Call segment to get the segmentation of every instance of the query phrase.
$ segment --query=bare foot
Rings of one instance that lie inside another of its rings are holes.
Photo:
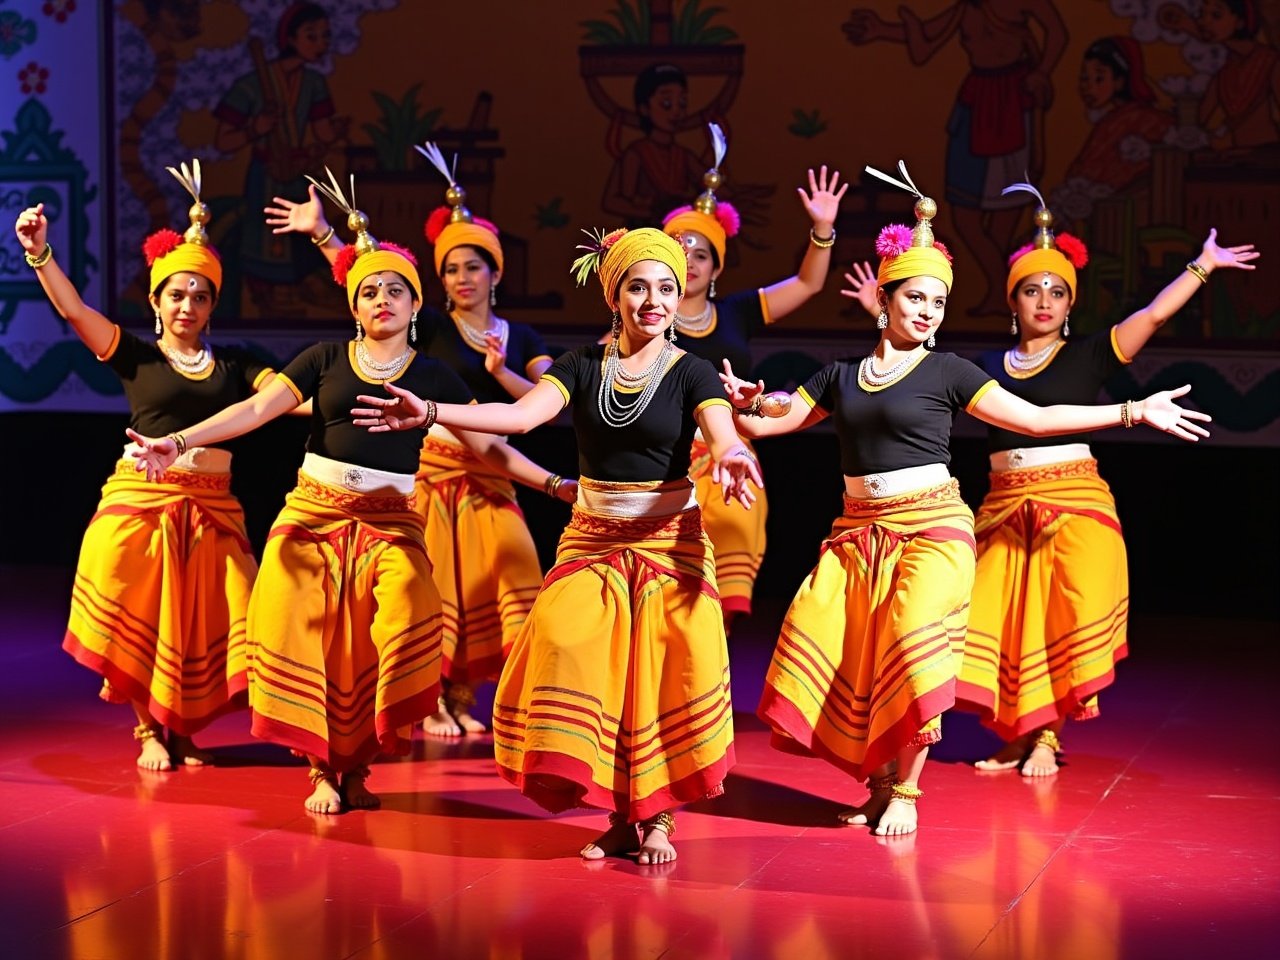
[[[605,832],[582,848],[579,855],[586,860],[600,860],[606,857],[631,854],[639,850],[639,837],[636,825],[624,822],[612,823]]]
[[[918,818],[915,804],[900,798],[895,797],[890,800],[884,810],[874,831],[876,836],[899,836],[914,833],[918,825]]]
[[[213,764],[214,758],[210,752],[198,748],[190,737],[173,734],[170,739],[169,751],[174,761],[181,765],[196,767]]]
[[[341,812],[341,798],[338,788],[336,774],[313,770],[311,777],[315,789],[303,804],[308,812],[320,814],[337,814]]]
[[[365,781],[369,774],[368,768],[351,771],[343,775],[341,781],[341,793],[348,807],[355,809],[377,809],[381,802],[379,797],[368,790],[365,785]]]
[[[1029,742],[1029,736],[1025,735],[1005,744],[995,755],[988,759],[975,762],[974,766],[977,770],[987,772],[1013,770],[1026,759]]]
[[[643,835],[637,858],[639,865],[653,865],[669,863],[676,860],[677,854],[670,841],[669,836],[664,828],[654,823],[650,823],[643,827]]]
[[[487,733],[487,728],[483,723],[464,710],[453,714],[453,718],[463,734],[474,735]]]
[[[463,731],[461,727],[451,714],[441,705],[436,713],[426,718],[422,722],[424,733],[430,737],[451,739],[462,736]]]
[[[152,736],[141,741],[141,749],[136,764],[139,768],[150,771],[169,771],[172,767],[169,752],[159,736]]]
[[[1056,759],[1056,753],[1049,744],[1037,743],[1021,768],[1022,776],[1031,778],[1052,776],[1058,774],[1059,768]]]
[[[891,795],[894,776],[892,772],[886,775],[869,778],[867,784],[870,794],[867,800],[861,805],[843,810],[837,813],[837,819],[842,825],[863,826],[876,822],[883,812]]]

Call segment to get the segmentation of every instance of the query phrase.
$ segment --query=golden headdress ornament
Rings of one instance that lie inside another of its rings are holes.
[[[1002,189],[1002,196],[1018,192],[1030,193],[1039,203],[1034,219],[1037,229],[1032,242],[1015,251],[1009,258],[1009,271],[1006,284],[1008,297],[1012,300],[1014,291],[1025,278],[1037,273],[1043,273],[1047,287],[1049,274],[1057,274],[1065,281],[1069,289],[1072,303],[1076,300],[1077,284],[1077,271],[1088,263],[1088,251],[1084,242],[1068,233],[1055,234],[1053,230],[1054,218],[1039,190],[1029,182],[1019,182]]]
[[[917,197],[914,207],[916,223],[912,229],[902,224],[890,224],[882,229],[876,241],[876,251],[882,257],[877,276],[880,285],[896,280],[916,276],[931,276],[943,281],[949,291],[953,282],[952,258],[945,245],[935,239],[931,223],[937,212],[936,202],[922,193],[910,177],[902,160],[897,164],[902,181],[867,165],[866,172]]]
[[[710,122],[708,126],[712,142],[714,164],[703,176],[704,191],[697,197],[693,205],[678,207],[667,214],[663,221],[663,231],[674,238],[688,231],[695,231],[705,236],[717,254],[719,264],[724,265],[727,239],[736,235],[740,228],[740,216],[732,204],[718,200],[714,193],[725,182],[720,169],[727,151],[727,140],[720,126]]]
[[[438,274],[442,271],[445,258],[451,250],[459,246],[473,246],[485,250],[492,256],[499,272],[503,268],[504,258],[497,226],[488,220],[473,216],[466,206],[466,191],[456,180],[457,155],[451,167],[446,161],[442,152],[435,143],[428,141],[415,147],[449,183],[445,196],[447,205],[436,208],[427,219],[424,230],[427,240],[433,245],[436,270]]]
[[[151,289],[155,291],[169,276],[181,272],[191,272],[206,277],[215,289],[220,288],[222,280],[222,267],[217,252],[210,243],[205,226],[211,219],[209,208],[200,198],[201,186],[201,167],[198,159],[193,159],[190,168],[184,161],[179,168],[166,167],[194,200],[188,211],[190,224],[183,235],[166,228],[149,235],[143,243],[143,250],[150,272]]]

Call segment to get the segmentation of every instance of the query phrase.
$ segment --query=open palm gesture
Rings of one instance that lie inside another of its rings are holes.
[[[280,197],[273,197],[274,206],[264,207],[265,221],[271,227],[274,234],[294,232],[309,235],[314,238],[323,235],[328,229],[328,224],[323,212],[323,208],[314,185],[308,185],[308,200],[299,203]]]
[[[874,317],[878,315],[880,308],[877,296],[878,284],[875,271],[868,261],[858,262],[851,263],[851,271],[844,274],[846,285],[840,292],[842,296],[856,300],[868,314]]]
[[[838,213],[839,204],[848,188],[848,183],[840,184],[840,173],[834,170],[828,175],[827,165],[822,165],[816,178],[813,168],[808,169],[809,193],[803,187],[797,188],[797,192],[805,209],[813,223],[815,232],[824,237],[830,235]]]
[[[393,397],[379,397],[368,395],[358,395],[357,401],[368,406],[352,408],[353,425],[366,427],[372,432],[386,432],[412,429],[420,426],[426,422],[430,404],[409,391],[387,382],[384,387]]]
[[[1260,257],[1260,252],[1255,249],[1253,244],[1225,247],[1217,245],[1217,228],[1211,228],[1199,258],[1203,266],[1216,268],[1231,268],[1247,270],[1254,270],[1257,266],[1250,262]]]
[[[1140,416],[1142,421],[1153,428],[1191,442],[1196,442],[1201,437],[1209,437],[1209,431],[1197,425],[1196,421],[1208,423],[1212,419],[1209,415],[1198,411],[1185,409],[1173,401],[1187,394],[1191,388],[1189,384],[1176,389],[1157,393],[1140,402]]]

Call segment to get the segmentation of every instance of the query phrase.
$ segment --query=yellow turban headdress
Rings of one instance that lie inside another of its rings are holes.
[[[882,229],[876,241],[876,251],[882,257],[877,274],[877,282],[881,286],[893,281],[919,276],[930,276],[943,282],[949,293],[953,283],[952,257],[944,244],[935,240],[930,222],[937,212],[936,202],[920,193],[910,178],[902,161],[897,165],[905,183],[868,166],[866,172],[917,196],[914,211],[917,221],[913,229],[901,224],[891,224]]]
[[[433,256],[437,275],[442,274],[444,261],[450,251],[459,246],[472,246],[487,251],[492,257],[499,272],[503,269],[504,259],[497,226],[488,220],[473,216],[465,205],[466,192],[457,182],[437,145],[428,141],[423,146],[414,146],[449,182],[446,197],[447,205],[436,208],[428,218],[424,230],[427,239],[433,246]]]
[[[1088,253],[1085,244],[1077,238],[1067,233],[1054,234],[1051,229],[1054,219],[1038,190],[1030,183],[1017,183],[1003,189],[1002,195],[1014,192],[1028,192],[1036,197],[1040,205],[1034,218],[1038,229],[1034,241],[1014,252],[1009,259],[1009,271],[1006,284],[1008,299],[1013,302],[1015,290],[1022,281],[1035,274],[1057,274],[1067,283],[1071,304],[1075,302],[1077,294],[1077,271],[1088,263]]]
[[[676,238],[690,230],[705,236],[717,255],[717,266],[724,267],[727,239],[736,235],[740,227],[740,216],[731,204],[717,200],[714,193],[724,182],[719,169],[727,149],[727,140],[718,124],[710,123],[709,127],[713,144],[714,164],[703,176],[703,183],[706,188],[696,199],[694,205],[678,207],[667,214],[663,221],[663,231]]]
[[[350,179],[350,199],[348,199],[331,171],[325,167],[330,183],[325,184],[309,176],[308,180],[347,214],[347,227],[356,234],[355,242],[343,248],[333,266],[333,275],[336,282],[346,288],[349,303],[353,301],[362,281],[373,274],[388,271],[400,273],[412,287],[416,298],[421,299],[422,289],[415,256],[408,249],[389,242],[376,240],[368,231],[369,221],[367,215],[355,208],[354,175]]]
[[[652,228],[640,228],[635,230],[619,229],[609,233],[585,231],[593,242],[576,247],[587,252],[575,260],[571,269],[578,284],[582,285],[593,270],[599,275],[606,303],[611,310],[617,310],[618,289],[623,276],[633,264],[647,260],[659,261],[671,269],[682,297],[687,277],[687,258],[682,245],[662,231]]]
[[[178,272],[196,273],[206,278],[220,292],[222,281],[222,266],[216,250],[210,245],[205,227],[210,219],[209,209],[200,199],[201,175],[199,160],[195,159],[189,169],[184,161],[180,170],[170,167],[166,168],[183,186],[194,200],[189,210],[190,225],[183,235],[168,229],[160,230],[146,238],[143,245],[144,255],[150,270],[150,290],[154,291],[169,277]]]

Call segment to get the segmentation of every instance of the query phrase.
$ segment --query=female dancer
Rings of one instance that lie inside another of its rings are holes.
[[[766,326],[797,310],[822,289],[828,273],[839,204],[849,184],[839,185],[839,173],[822,166],[817,177],[809,170],[809,193],[798,187],[797,192],[812,222],[807,249],[797,274],[769,286],[717,299],[715,285],[724,268],[727,239],[739,232],[739,215],[729,203],[718,201],[714,192],[723,181],[719,168],[726,152],[726,141],[718,125],[710,124],[716,164],[703,176],[706,189],[691,206],[676,208],[664,220],[664,231],[684,243],[689,263],[686,293],[675,324],[685,350],[718,366],[726,358],[739,370],[750,369],[750,340]],[[710,457],[705,443],[697,436],[692,453],[692,472],[707,534],[715,548],[717,577],[727,629],[735,616],[750,613],[753,590],[766,545],[767,500],[762,492],[753,510],[748,513],[732,502],[727,504],[713,492]]]
[[[426,519],[426,541],[442,606],[443,692],[436,712],[423,721],[424,730],[429,736],[450,737],[484,732],[485,726],[470,714],[476,682],[496,678],[541,585],[542,575],[535,547],[507,475],[473,454],[443,425],[432,426],[420,451],[416,507]],[[527,392],[551,363],[544,344],[530,326],[502,320],[493,313],[504,257],[495,225],[472,216],[465,206],[465,191],[453,181],[438,148],[429,143],[423,153],[450,181],[447,206],[435,210],[425,229],[434,246],[434,264],[448,296],[451,323],[428,322],[419,351],[444,363],[460,376],[478,402],[503,402]],[[332,262],[344,247],[332,234],[313,186],[307,202],[299,204],[278,197],[265,214],[277,232],[307,232]],[[519,372],[508,369],[508,357],[518,360]]]
[[[391,398],[362,396],[355,422],[380,432],[433,422],[503,434],[524,432],[550,420],[571,403],[582,474],[572,521],[560,541],[558,555],[499,681],[494,714],[495,752],[500,774],[537,803],[552,812],[580,806],[610,809],[610,828],[580,852],[587,859],[634,852],[642,865],[674,861],[672,807],[721,793],[724,776],[734,762],[727,652],[710,544],[704,535],[687,468],[694,429],[704,430],[724,492],[749,506],[754,499],[746,480],[761,483],[754,459],[737,439],[723,392],[711,365],[676,348],[669,337],[688,268],[683,247],[659,230],[645,228],[606,234],[575,265],[581,283],[595,266],[614,319],[611,342],[582,348],[560,357],[532,390],[515,403],[463,407],[423,400],[390,383]]]
[[[957,664],[965,632],[975,559],[972,515],[948,474],[950,426],[960,408],[1003,429],[1045,435],[1145,422],[1190,441],[1207,433],[1192,421],[1210,419],[1171,403],[1188,388],[1121,405],[1037,407],[1007,392],[974,365],[954,355],[926,351],[942,321],[953,279],[949,254],[934,242],[929,223],[937,206],[912,186],[870,171],[918,195],[916,229],[891,224],[877,240],[881,340],[862,361],[839,360],[820,371],[792,395],[791,410],[781,418],[763,421],[739,416],[739,429],[754,437],[801,430],[834,414],[845,480],[845,510],[786,614],[758,713],[773,729],[779,746],[817,755],[859,779],[869,778],[870,800],[840,817],[846,823],[875,823],[878,836],[914,832],[920,779],[929,744],[941,739],[940,716],[954,701]],[[758,397],[764,386],[743,384],[726,364],[725,382],[737,408]]]
[[[250,551],[241,506],[230,491],[230,452],[219,447],[191,444],[161,484],[148,484],[136,475],[128,448],[104,486],[102,498],[85,534],[77,567],[64,650],[104,678],[100,697],[109,702],[131,704],[137,717],[138,767],[166,771],[175,763],[200,766],[212,758],[195,747],[190,737],[239,701],[246,688],[245,617],[256,566]],[[18,240],[52,304],[90,350],[122,379],[133,430],[160,435],[181,429],[263,387],[273,372],[244,350],[211,347],[204,339],[222,282],[222,266],[204,231],[209,209],[200,201],[200,162],[172,172],[192,195],[191,225],[184,235],[164,229],[148,238],[143,247],[150,273],[150,301],[156,316],[155,341],[136,337],[85,304],[54,258],[42,204],[23,211],[16,223]]]
[[[974,520],[978,553],[976,579],[956,699],[977,712],[1007,743],[997,755],[976,765],[985,771],[1020,767],[1024,776],[1051,776],[1058,771],[1059,734],[1067,718],[1086,719],[1098,716],[1098,693],[1113,682],[1115,664],[1127,654],[1128,597],[1126,551],[1110,488],[1098,475],[1085,432],[1028,439],[995,425],[990,431],[991,487]],[[1158,329],[1184,306],[1217,268],[1255,269],[1253,245],[1220,248],[1212,230],[1197,257],[1147,305],[1107,331],[1088,337],[1069,337],[1069,317],[1078,291],[1076,271],[1088,261],[1083,243],[1066,233],[1052,233],[1053,216],[1032,186],[1018,183],[1005,191],[1029,190],[1040,202],[1035,241],[1012,254],[1007,283],[1016,348],[984,354],[978,364],[1007,391],[1033,403],[1088,402],[1096,398],[1106,380],[1136,356]]]
[[[331,197],[345,208],[356,239],[335,265],[334,276],[344,288],[356,323],[356,339],[347,343],[321,343],[302,352],[261,394],[160,440],[131,433],[141,448],[136,454],[151,477],[164,472],[188,446],[236,437],[314,397],[311,436],[298,480],[270,534],[250,606],[248,628],[253,676],[250,692],[253,734],[307,755],[314,789],[304,805],[314,813],[338,813],[343,805],[372,808],[380,801],[366,789],[367,763],[378,753],[406,753],[410,742],[401,730],[427,715],[436,702],[441,661],[441,614],[424,540],[424,519],[413,509],[414,473],[424,430],[393,437],[372,436],[353,425],[348,413],[359,393],[374,384],[400,382],[425,393],[463,403],[471,401],[465,385],[443,364],[418,354],[410,344],[420,303],[420,279],[410,253],[390,243],[379,244],[367,233],[368,218],[352,208],[335,183]],[[548,476],[503,444],[461,433],[458,438],[480,454],[496,457],[516,478],[540,488]]]

